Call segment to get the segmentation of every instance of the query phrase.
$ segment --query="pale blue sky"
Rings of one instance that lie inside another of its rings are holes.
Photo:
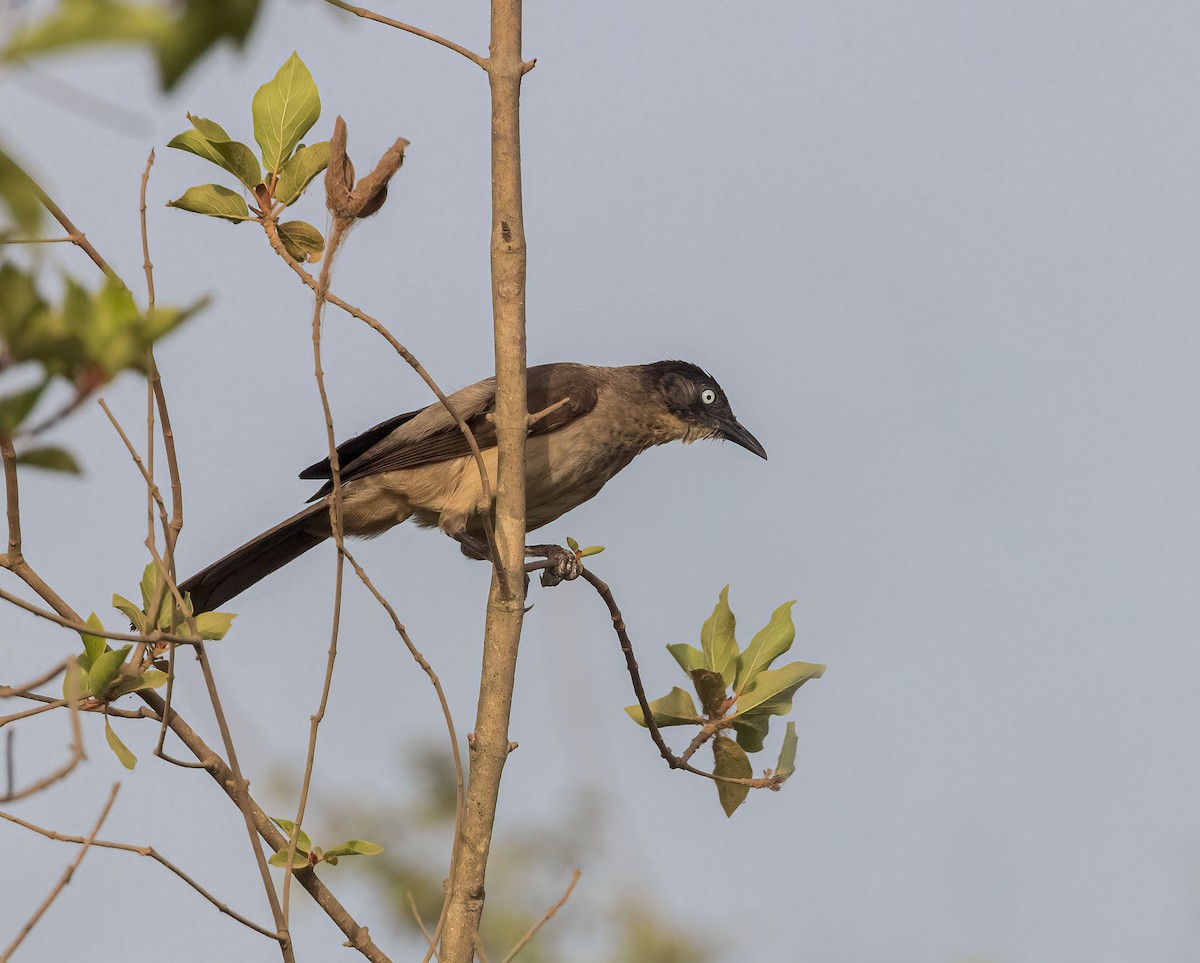
[[[707,784],[670,772],[621,710],[632,698],[603,609],[585,586],[532,591],[500,828],[600,799],[608,857],[583,877],[594,893],[636,876],[658,891],[683,925],[730,927],[729,958],[859,963],[1109,963],[1194,960],[1200,885],[1194,733],[1200,723],[1197,383],[1200,337],[1200,9],[1194,3],[1036,2],[668,3],[526,4],[525,160],[531,361],[626,363],[681,356],[713,370],[771,461],[715,444],[653,450],[545,536],[607,544],[595,567],[619,594],[652,691],[679,681],[663,643],[692,640],[725,582],[740,624],[752,632],[781,600],[798,596],[795,657],[830,665],[798,698],[799,772],[782,794],[757,796],[727,821]],[[57,198],[132,283],[140,280],[135,194],[146,151],[186,127],[185,110],[212,117],[249,140],[248,98],[294,48],[311,67],[326,107],[316,135],[345,115],[353,157],[374,157],[398,135],[413,143],[386,210],[354,233],[333,288],[381,317],[448,387],[482,378],[490,366],[488,103],[483,73],[446,51],[310,2],[271,3],[246,57],[212,56],[169,98],[150,95],[146,63],[116,53],[42,67],[148,118],[135,137],[65,111],[12,74],[0,75],[0,137],[34,162]],[[160,300],[182,302],[211,291],[214,306],[160,346],[187,489],[181,568],[193,570],[293,510],[311,491],[295,474],[325,450],[311,367],[308,295],[254,232],[164,209],[165,200],[210,177],[199,159],[160,148],[152,182],[151,230]],[[249,772],[300,765],[325,658],[332,552],[316,552],[239,600],[236,630],[212,651]],[[29,475],[24,523],[30,556],[78,608],[103,610],[112,591],[132,592],[141,567],[144,494],[101,412],[87,409],[58,433],[88,467],[84,481]],[[112,779],[127,783],[105,834],[155,845],[265,919],[241,824],[213,788],[149,758],[150,734],[124,727],[144,763],[126,778],[91,727],[91,761],[72,781],[20,810],[65,831],[84,831]],[[371,797],[405,784],[393,760],[404,739],[441,737],[434,700],[377,608],[351,587],[341,661],[317,762],[323,796]],[[121,854],[94,853],[23,952],[26,960],[66,958],[86,931],[106,930],[113,959],[270,959],[275,951],[148,867]],[[359,551],[445,682],[464,731],[474,711],[486,574],[437,534],[401,529]],[[356,322],[329,315],[326,366],[342,437],[428,400],[414,376]],[[0,656],[6,681],[62,657],[72,642],[11,610],[0,610]],[[161,902],[172,924],[150,947],[106,923],[102,871]],[[69,857],[67,849],[0,826],[4,864],[23,867],[20,895],[44,893]],[[444,11],[382,0],[380,10],[485,48],[486,3]],[[323,918],[300,913],[300,959],[325,960],[339,941]],[[106,395],[129,425],[144,417],[142,385],[130,377]],[[20,735],[25,767],[39,737],[49,759],[62,748],[59,722]],[[0,900],[0,932],[10,932],[33,906],[29,899]],[[383,934],[381,910],[350,884],[348,901]],[[90,266],[70,251],[54,252],[79,275]],[[197,691],[182,691],[210,733]]]

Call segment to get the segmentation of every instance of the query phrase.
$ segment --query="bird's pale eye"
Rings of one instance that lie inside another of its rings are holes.
[[[716,400],[717,396],[715,391],[710,388],[706,388],[701,393],[700,397],[702,402],[706,405],[712,405]]]

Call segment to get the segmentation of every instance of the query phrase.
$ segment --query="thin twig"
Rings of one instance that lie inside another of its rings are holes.
[[[510,963],[529,942],[542,926],[546,924],[569,899],[581,875],[581,870],[576,868],[568,885],[562,897],[552,906],[546,912],[517,942],[507,955],[503,959],[502,963]]]
[[[364,323],[386,340],[389,344],[427,385],[458,427],[473,455],[480,478],[482,491],[480,508],[488,542],[495,558],[495,544],[490,515],[490,506],[493,498],[491,482],[481,451],[472,431],[451,401],[413,353],[393,336],[389,329],[375,318],[327,290],[325,299]],[[261,221],[272,248],[310,289],[316,291],[318,281],[288,253],[280,238],[274,221],[268,218]]]
[[[262,224],[272,247],[317,296],[317,300],[333,303],[366,324],[382,336],[427,384],[454,420],[471,448],[480,476],[483,496],[489,506],[491,501],[490,483],[479,447],[470,428],[441,389],[413,354],[406,348],[376,319],[328,291],[328,259],[322,273],[325,282],[314,278],[287,251],[280,238],[274,221],[267,217]],[[437,694],[450,739],[457,781],[455,842],[452,850],[447,895],[451,891],[459,863],[460,845],[458,827],[462,824],[465,802],[465,779],[456,730],[446,697],[437,674],[412,641],[392,606],[378,590],[342,541],[338,540],[339,557],[349,561],[359,578],[389,615],[396,630],[416,662],[427,675]],[[318,379],[326,409],[331,475],[335,489],[340,485],[339,468],[322,379]],[[444,903],[425,961],[433,955],[445,920],[448,903]],[[489,518],[485,511],[484,518],[489,544],[495,546]],[[334,248],[334,236],[331,235],[330,247]],[[293,832],[293,838],[299,831],[298,824]],[[319,351],[319,337],[314,343]],[[338,497],[335,493],[331,507]],[[294,839],[288,842],[294,848]]]
[[[325,1],[359,17],[381,23],[415,35],[431,41],[462,55],[482,69],[487,70],[487,60],[463,46],[421,29],[372,12],[361,7],[357,7],[341,0],[327,0]]]
[[[249,811],[259,834],[273,852],[287,845],[287,840],[249,793],[247,784],[236,777],[232,769],[200,737],[175,710],[167,712],[164,700],[153,691],[143,690],[135,694],[158,715],[166,715],[173,732],[206,767],[216,783],[242,811]],[[347,937],[348,943],[373,963],[390,963],[389,959],[370,937],[367,927],[359,925],[312,869],[307,867],[293,870],[294,875],[322,909]]]
[[[338,551],[336,566],[332,623],[322,690],[318,707],[310,719],[309,738],[296,812],[288,842],[287,865],[293,865],[297,842],[305,813],[315,760],[318,730],[326,712],[336,660],[343,593],[344,559],[344,537],[342,521],[342,495],[341,470],[332,413],[324,378],[321,349],[321,322],[334,259],[349,226],[345,219],[335,216],[315,294],[311,326],[314,373],[324,418],[330,462],[331,494],[328,502],[331,532]],[[282,900],[284,920],[288,921],[291,875],[284,876]]]
[[[70,709],[71,745],[71,755],[65,763],[54,771],[22,789],[15,789],[11,784],[0,798],[0,803],[15,801],[36,794],[64,778],[86,757],[79,715],[80,694],[76,692],[68,692],[68,699],[64,700]],[[36,684],[43,684],[64,671],[68,671],[75,659],[69,656],[61,665],[45,675]],[[24,695],[24,692],[6,687],[0,690],[0,695]]]
[[[460,848],[458,828],[463,821],[465,802],[465,785],[464,772],[457,735],[449,704],[439,678],[430,664],[416,647],[389,601],[378,590],[350,551],[344,548],[342,552],[359,578],[391,618],[394,626],[412,657],[428,677],[438,698],[450,740],[456,777],[456,831],[446,889],[447,893],[451,892],[458,869]],[[445,903],[424,961],[431,957],[445,921],[446,907]]]
[[[683,758],[675,755],[666,743],[654,718],[647,699],[638,666],[622,615],[609,586],[589,570],[585,569],[579,574],[595,589],[607,606],[626,661],[627,669],[648,730],[660,753],[672,769],[680,769],[715,781],[755,788],[772,788],[780,785],[780,780],[774,776],[759,778],[743,778],[722,776],[693,767]]]
[[[110,811],[120,786],[115,782],[98,818],[89,835],[83,840],[81,849],[42,904],[34,913],[0,957],[0,963],[6,963],[21,943],[49,908],[65,886],[69,883],[76,870],[92,845]]]
[[[43,205],[67,232],[73,243],[83,251],[110,280],[122,287],[127,287],[115,270],[108,264],[91,243],[83,232],[76,227],[62,210],[38,183],[26,173],[28,185],[35,195]]]
[[[416,924],[427,942],[433,944],[433,938],[429,932],[422,918],[411,891],[406,891],[405,896]]]
[[[67,617],[39,607],[0,588],[0,600],[8,602],[36,616],[77,632],[86,633],[111,640],[156,645],[161,642],[180,644],[195,644],[196,638],[165,632],[158,630],[148,633],[127,633],[111,631],[94,627],[76,619]]]
[[[214,896],[179,867],[164,857],[151,846],[138,846],[131,844],[93,839],[91,845],[102,848],[131,852],[152,859],[177,876],[220,911],[246,926],[272,939],[279,939],[278,934],[250,920]],[[55,841],[79,844],[87,842],[84,837],[69,835],[45,829],[8,813],[0,812],[0,818],[7,820]]]

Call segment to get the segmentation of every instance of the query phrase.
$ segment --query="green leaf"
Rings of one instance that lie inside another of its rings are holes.
[[[126,645],[120,649],[106,651],[95,659],[88,671],[87,680],[87,690],[94,698],[103,699],[108,688],[116,676],[132,646]]]
[[[248,146],[239,142],[227,140],[212,141],[196,129],[192,129],[179,134],[168,143],[168,147],[184,150],[206,159],[234,175],[252,192],[262,180],[262,175],[257,158]]]
[[[228,134],[221,125],[210,119],[194,115],[189,112],[186,116],[196,130],[209,141],[215,142],[232,140]]]
[[[729,607],[727,598],[729,586],[727,585],[720,591],[719,600],[708,620],[703,625],[701,631],[701,647],[704,653],[706,667],[720,673],[728,685],[733,685],[737,665],[738,649],[734,634],[735,628],[735,618]]]
[[[171,10],[181,10],[172,27],[159,42],[156,50],[161,82],[164,90],[170,90],[191,67],[215,45],[226,38],[241,46],[254,22],[260,6],[259,0],[184,0],[170,5]]]
[[[310,224],[300,221],[290,221],[278,224],[278,232],[281,240],[289,254],[297,261],[302,262],[316,260],[318,255],[324,250],[324,240],[318,230]]]
[[[329,158],[329,142],[325,141],[316,144],[300,147],[281,169],[274,193],[275,198],[285,205],[291,205],[300,197],[313,179],[327,167]]]
[[[795,761],[798,744],[798,738],[796,734],[795,722],[788,722],[775,773],[778,778],[783,781],[790,777],[795,771]]]
[[[170,29],[171,18],[166,8],[114,2],[110,0],[64,0],[49,15],[34,22],[14,35],[4,50],[4,60],[17,60],[44,53],[63,50],[71,47],[104,43],[139,43],[158,44]]]
[[[712,716],[718,715],[726,698],[726,687],[724,679],[720,673],[706,668],[699,668],[691,671],[694,686],[701,701],[701,707],[706,714]]]
[[[732,724],[738,744],[747,752],[757,752],[763,750],[765,737],[768,735],[771,716],[766,714],[736,717]]]
[[[157,564],[152,561],[145,566],[139,584],[143,604],[142,610],[148,614],[161,583],[160,573]],[[167,593],[163,592],[164,599]]]
[[[50,378],[44,378],[39,383],[28,389],[0,398],[0,435],[11,435],[31,412],[42,394],[49,383]]]
[[[166,684],[167,680],[167,674],[161,670],[151,669],[139,675],[129,675],[119,681],[113,689],[110,697],[111,701],[133,692],[158,688]]]
[[[128,770],[134,770],[137,761],[136,757],[118,737],[112,728],[106,713],[105,717],[106,737],[109,746],[122,764]]]
[[[797,689],[808,680],[821,677],[825,669],[825,665],[795,662],[778,669],[766,670],[759,673],[753,686],[738,698],[736,705],[737,715],[744,716],[752,714],[765,715],[782,715],[790,711],[793,696]]]
[[[587,557],[599,554],[605,551],[605,546],[594,545],[586,547],[579,551],[580,557]]]
[[[706,668],[706,661],[704,653],[690,644],[684,643],[676,643],[665,646],[684,671],[690,675],[696,669]]]
[[[81,667],[89,670],[95,662],[107,649],[107,642],[105,638],[87,633],[80,632],[84,647],[84,656],[86,664],[81,663]],[[96,613],[92,612],[87,621],[87,626],[103,631],[103,625]]]
[[[262,151],[263,162],[268,172],[278,172],[304,136],[320,116],[320,101],[317,88],[310,73],[297,53],[293,52],[271,81],[259,88],[252,101],[252,113],[255,137]]]
[[[57,446],[43,446],[37,448],[27,449],[19,453],[16,458],[17,463],[48,470],[80,475],[81,470],[75,458],[66,450]]]
[[[383,847],[371,842],[363,840],[350,840],[324,852],[324,860],[335,865],[337,859],[344,856],[359,855],[371,856],[383,852]]]
[[[241,195],[220,185],[208,184],[189,188],[181,197],[169,202],[167,206],[223,219],[237,223],[251,218],[247,204]]]
[[[307,834],[301,829],[297,837],[296,852],[298,853],[302,852],[306,854],[313,849],[311,841]],[[295,824],[293,821],[279,818],[271,817],[272,821],[290,838]]]
[[[0,149],[0,199],[8,209],[12,224],[25,236],[30,237],[37,235],[44,217],[44,208],[33,189],[33,183],[26,172],[7,154]],[[7,233],[7,229],[0,228],[0,235]]]
[[[714,775],[732,778],[752,778],[753,770],[746,754],[740,746],[729,738],[719,735],[713,740],[714,764]],[[727,816],[731,816],[747,797],[749,790],[748,786],[716,781],[719,800]]]
[[[232,622],[236,615],[232,613],[216,612],[206,612],[194,616],[194,621],[202,639],[209,640],[221,640],[231,627]]]
[[[579,551],[579,543],[572,537],[568,536],[566,540],[568,546],[572,551],[577,552]]]
[[[122,596],[114,593],[112,600],[113,607],[122,612],[140,632],[145,632],[148,623],[144,612],[136,604]]]
[[[768,624],[754,636],[750,643],[737,659],[737,672],[733,690],[739,695],[752,686],[758,673],[770,666],[773,661],[789,649],[794,639],[795,631],[790,611],[796,600],[781,604],[774,612]]]
[[[69,704],[73,703],[85,694],[86,678],[87,667],[82,666],[86,656],[82,653],[76,660],[68,664],[63,681],[63,699]]]
[[[654,722],[660,727],[704,723],[697,711],[691,694],[679,687],[674,687],[668,695],[652,701],[649,704]],[[646,726],[645,718],[640,705],[635,704],[624,709],[630,717],[640,725]]]
[[[285,867],[289,865],[288,860],[288,853],[287,846],[276,851],[268,860],[268,864],[279,867]],[[310,863],[307,850],[303,854],[297,846],[293,860],[290,868],[297,869],[308,867]]]

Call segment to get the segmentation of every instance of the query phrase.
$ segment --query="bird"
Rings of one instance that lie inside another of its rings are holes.
[[[540,529],[589,499],[645,449],[675,441],[728,440],[766,460],[766,449],[735,417],[724,391],[712,376],[691,362],[669,360],[613,368],[566,362],[538,365],[527,369],[527,399],[531,418],[526,445],[526,530]],[[438,528],[461,544],[464,555],[488,558],[481,479],[467,441],[446,407],[439,402],[386,420],[338,446],[342,529],[348,536],[375,537],[411,517],[419,527]],[[328,507],[333,488],[330,461],[327,457],[300,472],[300,479],[326,479],[325,485],[309,499],[308,507],[258,536],[181,583],[195,613],[214,610],[333,535]],[[448,399],[474,434],[490,479],[496,478],[495,380],[493,376],[455,392]]]

